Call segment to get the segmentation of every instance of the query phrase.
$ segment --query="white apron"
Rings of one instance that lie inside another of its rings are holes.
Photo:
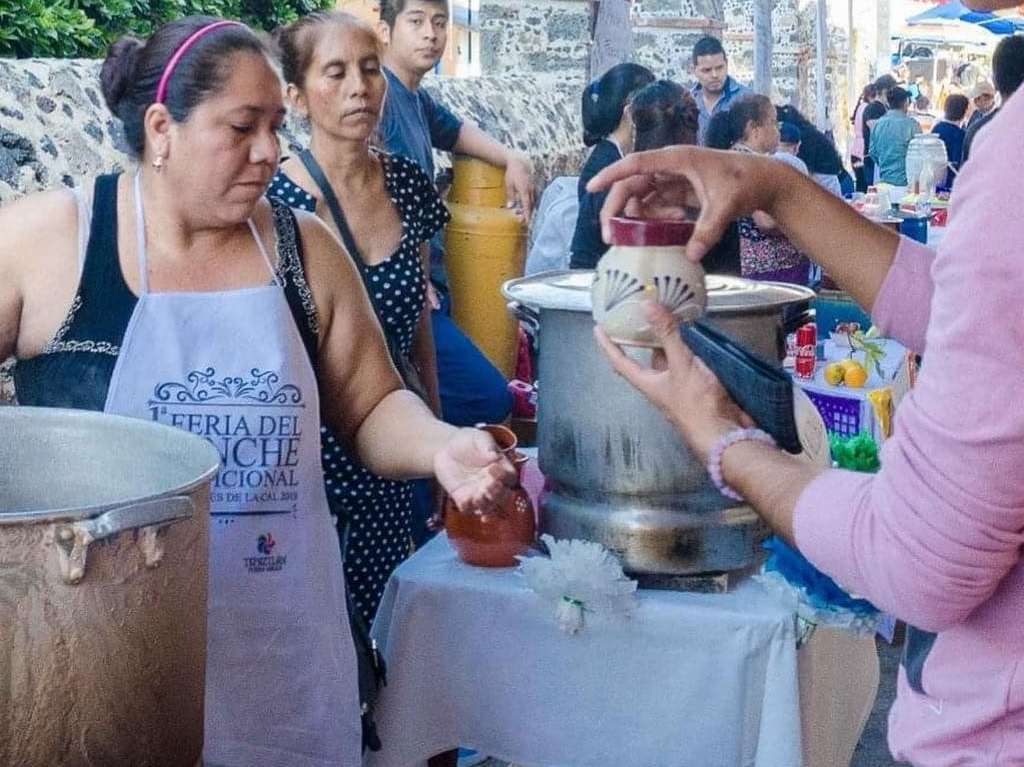
[[[105,412],[151,419],[204,436],[219,449],[223,466],[212,488],[209,609],[204,762],[231,767],[256,765],[346,767],[361,764],[361,738],[355,653],[346,616],[343,574],[336,534],[330,522],[321,469],[318,386],[281,285],[208,293],[149,293],[148,287],[144,221],[138,177],[135,192],[141,294],[125,334],[105,404]],[[273,276],[274,269],[251,221],[249,226]]]

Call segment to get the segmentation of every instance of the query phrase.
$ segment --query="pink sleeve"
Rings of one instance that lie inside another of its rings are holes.
[[[956,215],[933,265],[934,293],[927,329],[927,351],[917,385],[896,413],[895,433],[882,450],[882,470],[874,476],[831,470],[807,487],[796,506],[794,525],[798,546],[816,565],[846,587],[921,629],[939,631],[961,622],[991,595],[1020,558],[1024,539],[1024,391],[1019,380],[1024,368],[1024,263],[1019,252],[1024,239],[1024,219],[1019,210],[1019,179],[1024,177],[1024,156],[1017,131],[1024,120],[1024,95],[1018,94],[994,121],[959,178],[954,197]],[[909,305],[905,317],[899,303],[917,304],[923,279],[913,279],[912,251],[905,243],[878,305],[882,319],[911,341],[920,317]]]
[[[894,261],[880,289],[871,312],[872,320],[885,337],[894,338],[909,349],[920,354],[924,352],[926,332],[929,322],[933,285],[931,272],[935,256],[934,252],[920,243],[904,237],[901,241]]]

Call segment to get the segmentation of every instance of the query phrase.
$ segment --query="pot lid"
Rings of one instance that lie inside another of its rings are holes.
[[[509,281],[503,285],[502,291],[505,298],[535,309],[557,309],[591,313],[591,287],[595,274],[593,270],[555,270]],[[731,276],[707,274],[706,281],[709,315],[741,314],[751,311],[777,307],[813,299],[816,295],[810,288],[786,283],[757,281]]]
[[[669,246],[684,246],[689,242],[695,227],[694,222],[678,220],[649,220],[625,217],[615,217],[610,220],[609,225],[611,239],[609,244],[623,246],[646,246],[650,247]]]

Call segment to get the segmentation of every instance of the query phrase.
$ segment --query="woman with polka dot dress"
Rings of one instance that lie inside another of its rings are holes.
[[[371,147],[386,91],[386,81],[381,68],[379,40],[371,28],[347,13],[325,12],[306,16],[278,33],[278,43],[291,106],[310,121],[311,133],[310,150],[337,199],[365,267],[362,272],[379,320],[395,344],[417,364],[433,410],[440,413],[427,293],[427,242],[450,218],[430,179],[412,162]],[[368,624],[372,620],[390,574],[411,552],[412,484],[378,478],[356,462],[347,446],[326,431],[322,436],[324,473],[328,498],[338,521],[346,576],[353,600]],[[267,193],[294,207],[315,211],[336,235],[340,235],[320,188],[299,157],[284,160]]]

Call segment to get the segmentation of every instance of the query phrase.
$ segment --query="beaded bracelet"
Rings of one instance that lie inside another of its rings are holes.
[[[739,493],[724,482],[721,466],[722,457],[726,449],[735,444],[745,441],[753,441],[776,446],[774,439],[761,429],[753,428],[737,428],[722,436],[711,449],[708,457],[707,470],[714,485],[722,495],[741,502],[745,500]]]

